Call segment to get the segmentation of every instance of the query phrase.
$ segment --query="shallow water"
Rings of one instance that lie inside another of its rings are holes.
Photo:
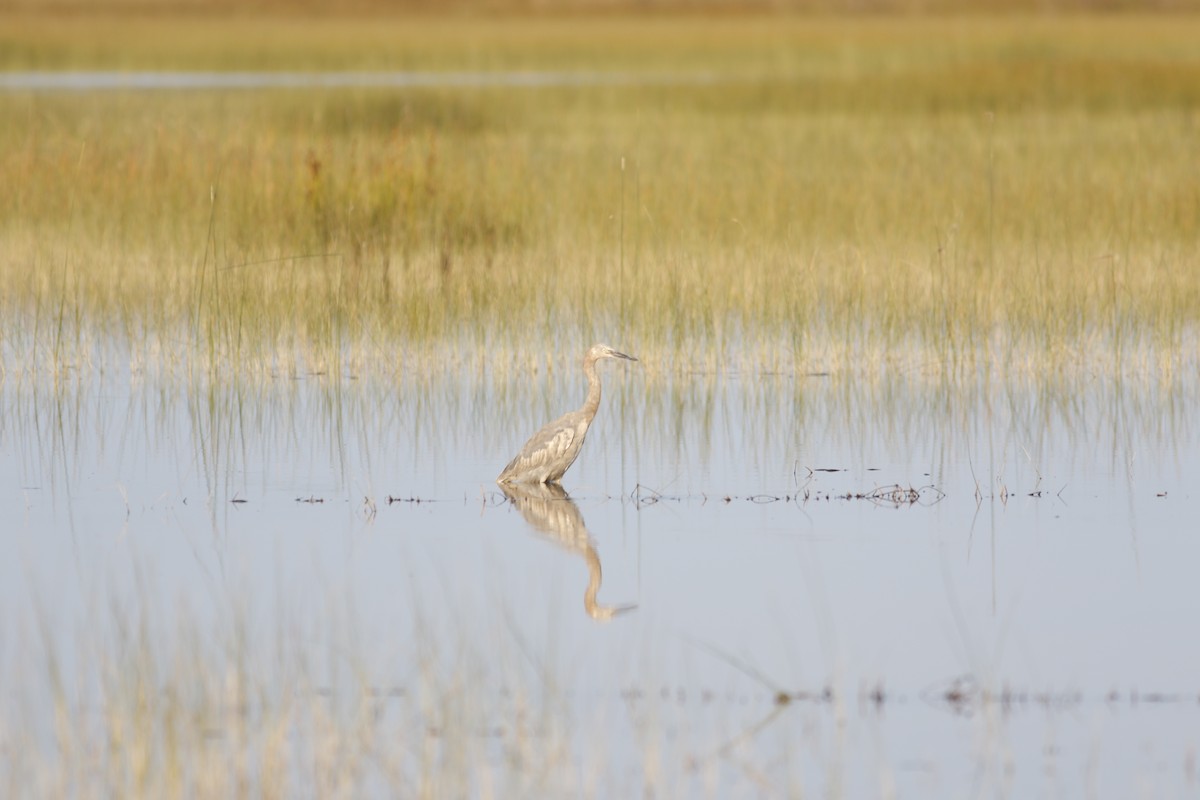
[[[696,72],[613,72],[539,70],[505,71],[134,71],[0,71],[0,90],[27,92],[189,90],[379,88],[530,88],[586,86],[644,86],[712,83],[717,79],[713,74]]]
[[[648,782],[676,792],[817,791],[837,796],[1096,795],[1184,796],[1195,793],[1200,704],[1195,476],[1200,470],[1197,378],[1004,382],[987,377],[951,388],[921,375],[703,373],[644,363],[603,366],[607,394],[582,456],[564,481],[569,498],[545,492],[508,499],[492,479],[530,431],[583,397],[574,369],[506,376],[500,368],[454,370],[397,383],[359,375],[278,377],[250,382],[162,379],[116,370],[52,380],[10,377],[0,389],[0,549],[0,654],[10,752],[53,748],[54,690],[44,664],[54,661],[81,716],[99,715],[97,654],[122,653],[129,620],[142,620],[169,649],[189,647],[180,618],[212,641],[239,640],[238,651],[267,685],[284,684],[289,658],[303,659],[321,696],[337,698],[359,680],[378,690],[396,725],[434,726],[420,706],[405,699],[424,670],[470,673],[481,729],[510,725],[504,700],[525,675],[552,695],[583,785],[594,770],[616,791],[637,791]],[[219,666],[223,649],[193,645]]]

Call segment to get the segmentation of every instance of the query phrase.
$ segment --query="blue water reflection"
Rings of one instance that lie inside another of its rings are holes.
[[[1084,775],[1133,791],[1150,773],[1161,786],[1182,791],[1197,747],[1200,646],[1191,631],[1200,614],[1194,480],[1200,466],[1196,380],[1093,382],[1071,387],[991,381],[951,388],[914,376],[700,374],[649,365],[648,372],[607,375],[605,399],[583,454],[565,481],[568,496],[507,498],[491,480],[529,429],[581,397],[581,381],[572,369],[538,377],[471,371],[400,381],[348,375],[194,383],[136,379],[118,371],[57,381],[28,378],[3,384],[0,452],[2,671],[10,724],[52,726],[52,690],[30,691],[47,652],[86,696],[99,651],[122,649],[122,620],[149,616],[167,649],[188,645],[175,620],[185,616],[201,643],[232,636],[268,686],[286,682],[288,652],[300,652],[315,684],[332,693],[357,675],[377,687],[410,687],[426,669],[454,671],[466,657],[480,691],[506,697],[512,675],[530,671],[551,684],[579,727],[572,742],[582,756],[597,730],[611,734],[606,759],[641,770],[649,736],[669,735],[674,788],[735,782],[748,758],[774,785],[839,786],[849,795],[869,794],[884,774],[901,790],[963,795],[987,772],[1003,793],[1022,797],[1047,786],[1047,762],[1066,764],[1065,793],[1083,788]],[[848,499],[891,484],[938,491],[915,504]],[[806,752],[819,769],[787,757]]]
[[[408,88],[537,88],[591,86],[639,86],[705,84],[719,80],[715,74],[701,72],[547,71],[353,71],[327,72],[263,71],[63,71],[18,71],[0,72],[0,91],[47,92],[279,89]]]

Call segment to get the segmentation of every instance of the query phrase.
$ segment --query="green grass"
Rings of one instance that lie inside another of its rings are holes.
[[[496,347],[515,354],[573,352],[587,339],[608,340],[647,355],[712,363],[734,357],[750,368],[840,369],[903,362],[952,374],[981,362],[1044,373],[1069,365],[1102,372],[1186,364],[1200,313],[1200,168],[1194,145],[1200,114],[1200,18],[1076,17],[509,20],[488,22],[438,19],[188,21],[15,18],[4,47],[7,68],[500,69],[702,70],[731,78],[710,84],[572,88],[279,91],[1,95],[0,171],[0,307],[9,321],[0,343],[23,357],[7,370],[89,363],[95,343],[114,336],[184,367],[249,371],[395,364],[437,351]]]

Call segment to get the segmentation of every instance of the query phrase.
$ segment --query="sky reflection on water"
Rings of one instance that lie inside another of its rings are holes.
[[[268,651],[292,646],[311,656],[319,684],[337,687],[350,665],[382,687],[409,684],[425,659],[453,661],[468,642],[486,654],[478,679],[499,694],[528,658],[558,683],[577,721],[581,758],[593,726],[609,731],[614,763],[639,764],[649,730],[671,731],[673,745],[701,765],[696,777],[674,761],[680,781],[730,781],[748,757],[777,785],[826,786],[831,763],[848,796],[873,793],[883,772],[903,790],[960,796],[980,781],[1016,797],[1056,783],[1069,795],[1096,778],[1126,794],[1147,784],[1182,794],[1198,747],[1200,645],[1191,632],[1200,613],[1194,479],[1200,466],[1196,381],[944,387],[915,375],[868,383],[851,376],[736,375],[669,372],[651,382],[634,370],[604,372],[606,394],[583,454],[564,482],[571,499],[551,495],[510,503],[492,479],[531,430],[582,398],[582,378],[562,371],[536,379],[472,373],[393,386],[379,380],[319,377],[191,386],[125,378],[9,381],[0,390],[0,500],[5,508],[0,683],[8,695],[27,690],[45,644],[31,631],[46,630],[66,674],[87,674],[95,649],[120,639],[116,610],[150,609],[168,631],[178,608],[217,631],[240,615],[262,671],[279,669]],[[938,489],[912,506],[840,498],[890,484]],[[18,712],[50,725],[49,695],[34,692]],[[984,691],[1011,691],[1004,709],[979,699]],[[1136,701],[1165,692],[1176,702]],[[796,699],[776,707],[777,691]]]
[[[529,70],[513,71],[300,71],[85,71],[56,70],[52,71],[0,71],[0,91],[51,92],[277,89],[412,88],[438,87],[445,88],[546,88],[550,87],[688,85],[711,83],[717,80],[717,75],[700,72],[657,72]]]

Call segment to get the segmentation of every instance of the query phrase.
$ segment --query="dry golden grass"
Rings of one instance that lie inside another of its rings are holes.
[[[1200,276],[1192,266],[1200,224],[1200,171],[1192,143],[1200,113],[1199,21],[1189,18],[748,19],[381,20],[190,22],[184,26],[166,19],[59,27],[25,19],[23,49],[5,47],[10,66],[201,68],[665,70],[718,76],[713,82],[525,89],[490,88],[61,94],[4,93],[0,157],[0,300],[10,321],[1,340],[23,368],[38,369],[72,349],[86,363],[93,342],[115,334],[141,353],[159,352],[190,365],[251,371],[281,366],[439,360],[450,351],[575,352],[586,339],[614,339],[650,356],[743,360],[744,366],[807,369],[907,361],[952,372],[982,361],[1047,373],[1070,364],[1101,372],[1187,361],[1200,307]]]
[[[597,791],[618,777],[600,763],[585,771],[570,758],[574,735],[559,717],[564,697],[523,665],[518,645],[501,637],[489,644],[459,642],[413,612],[413,629],[406,632],[402,669],[378,664],[379,652],[364,653],[355,630],[312,632],[322,624],[307,619],[278,620],[267,633],[255,630],[251,612],[234,598],[209,621],[182,606],[163,614],[144,596],[122,607],[97,609],[74,641],[57,630],[40,630],[40,641],[27,641],[5,688],[26,687],[21,706],[7,708],[0,726],[0,783],[7,798],[71,797],[88,798],[261,797],[464,796],[488,785],[499,796],[574,796],[582,785]],[[310,638],[330,637],[340,651],[336,656],[310,650]],[[338,607],[338,598],[327,598],[322,607]],[[69,642],[70,656],[58,650]]]

